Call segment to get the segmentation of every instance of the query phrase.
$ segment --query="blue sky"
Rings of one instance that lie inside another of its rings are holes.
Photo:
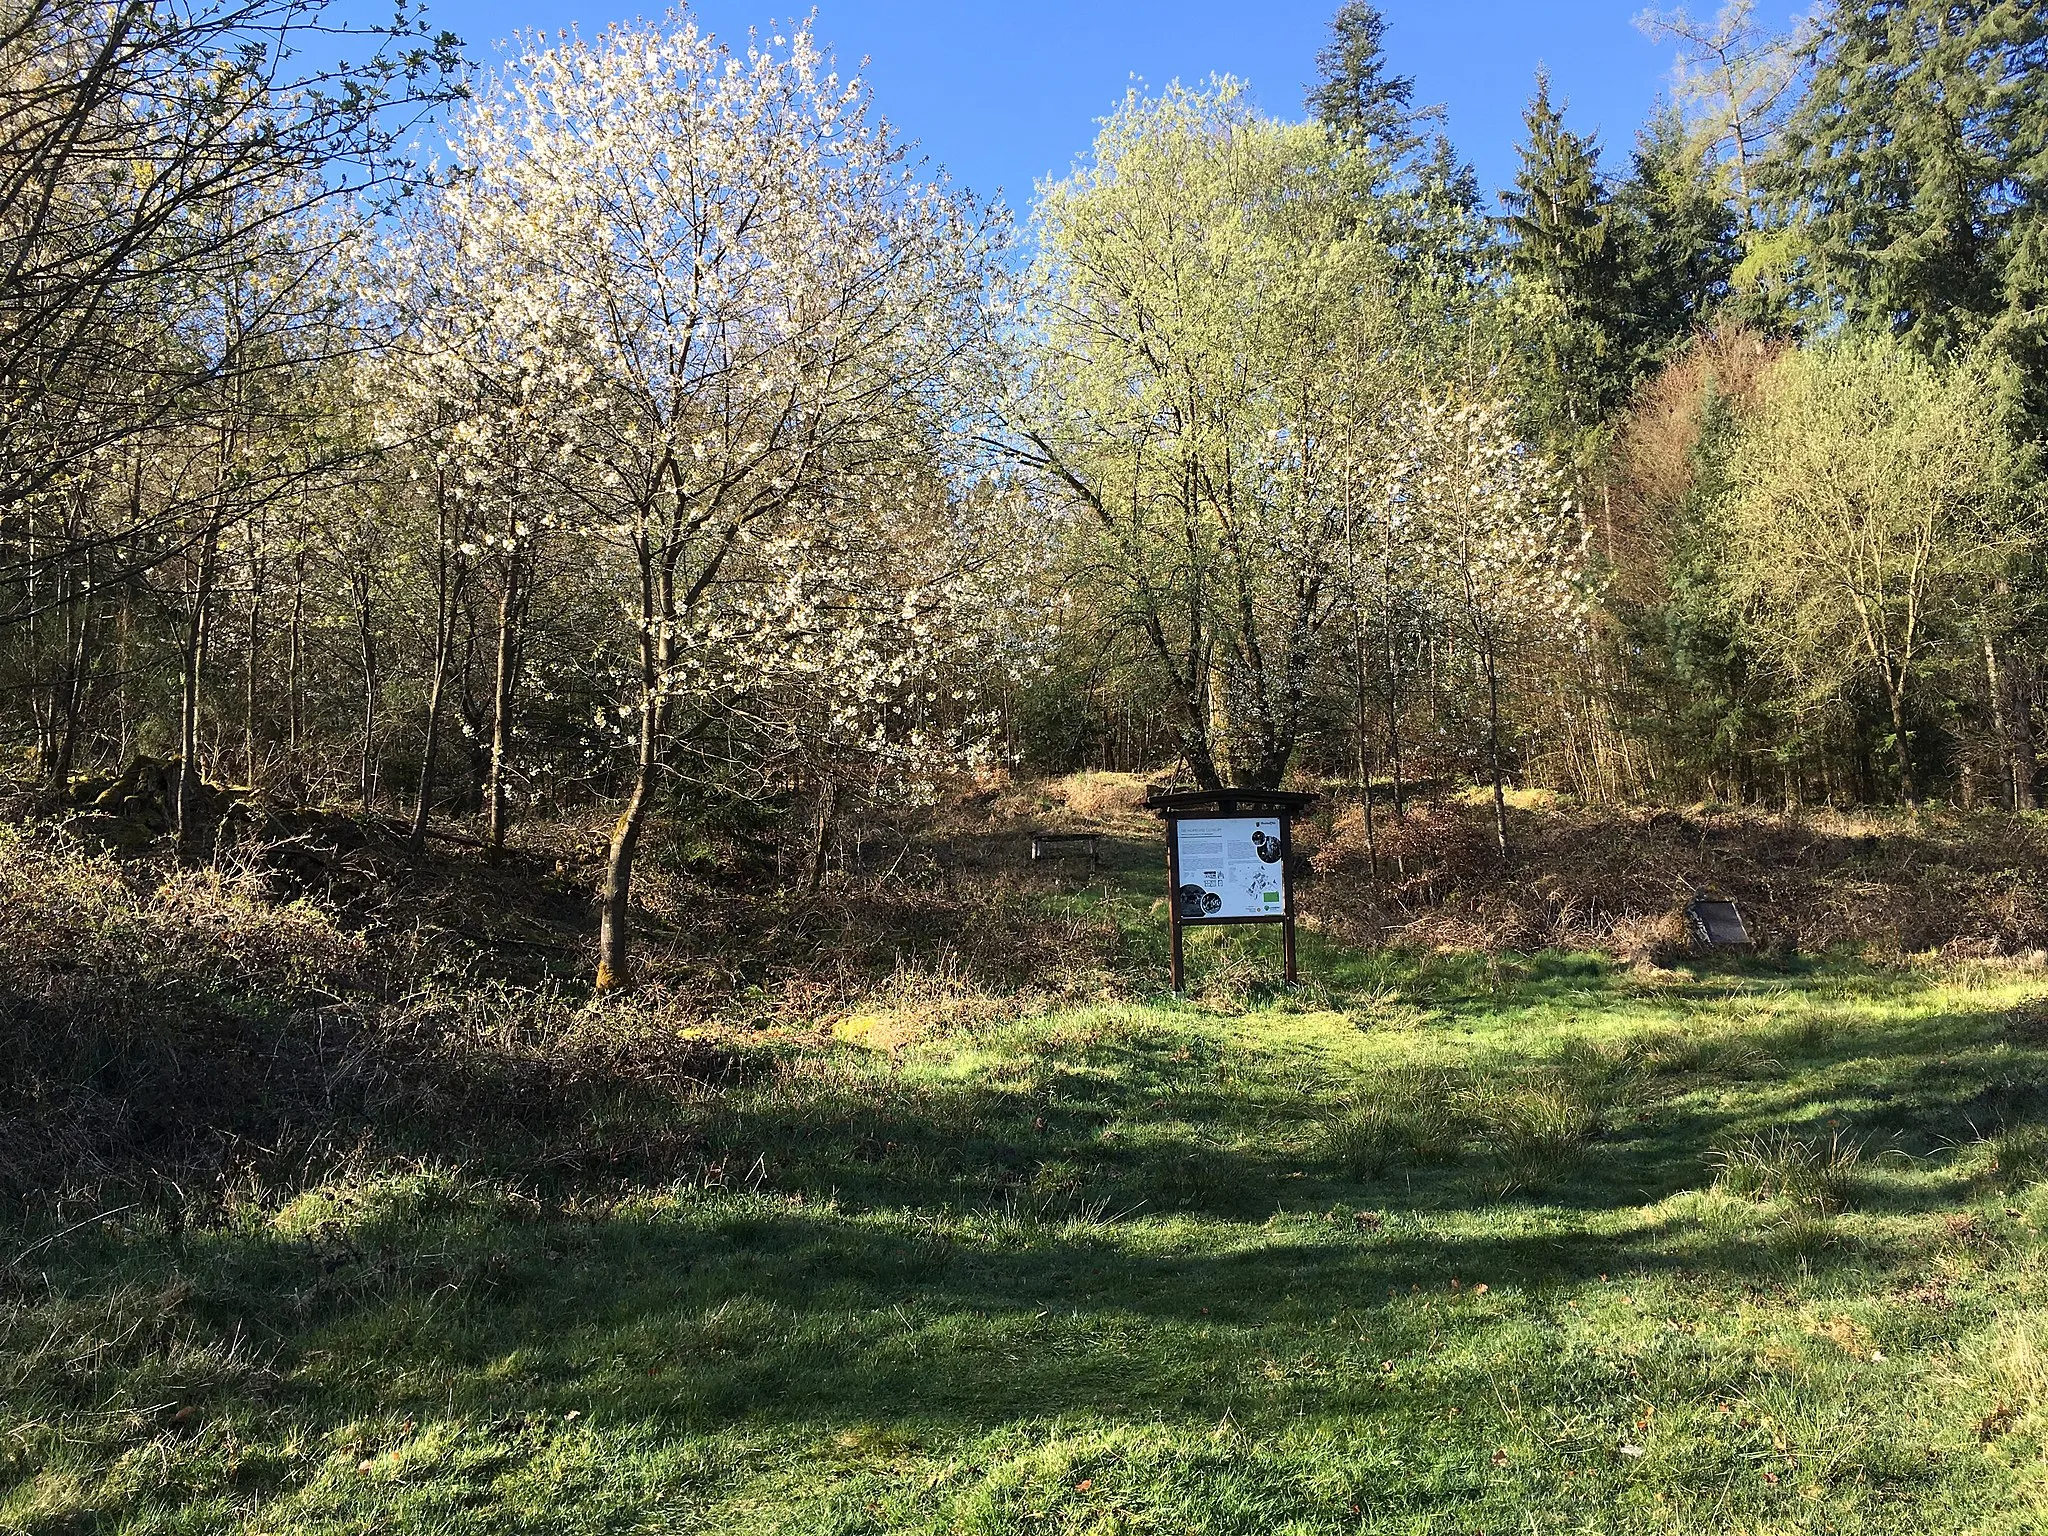
[[[1265,0],[1260,5],[1200,0],[1050,0],[1034,4],[967,4],[933,0],[818,0],[818,33],[835,47],[846,72],[865,55],[880,110],[956,180],[985,197],[1000,188],[1013,209],[1028,209],[1033,182],[1049,172],[1063,175],[1092,142],[1094,123],[1118,101],[1134,75],[1154,85],[1226,72],[1247,80],[1259,105],[1276,115],[1297,116],[1336,0]],[[1539,64],[1547,67],[1575,128],[1598,130],[1611,167],[1623,167],[1632,137],[1666,86],[1671,58],[1631,24],[1645,0],[1383,0],[1392,65],[1416,78],[1418,100],[1446,105],[1452,137],[1490,195],[1512,178],[1522,110]],[[627,0],[518,0],[496,5],[470,0],[431,0],[430,20],[461,35],[479,60],[516,29],[581,26],[587,36],[611,21],[659,11]],[[803,13],[804,7],[739,0],[703,0],[691,10],[710,30],[737,41],[751,25]],[[374,8],[363,0],[343,0],[344,8],[368,16]]]

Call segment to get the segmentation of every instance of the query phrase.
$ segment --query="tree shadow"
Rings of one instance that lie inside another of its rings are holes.
[[[1113,1224],[955,1231],[735,1200],[698,1208],[618,1214],[597,1223],[470,1224],[405,1217],[352,1230],[347,1244],[219,1239],[187,1274],[198,1287],[190,1318],[222,1340],[251,1331],[276,1339],[276,1375],[265,1397],[301,1419],[586,1410],[695,1433],[775,1423],[916,1419],[978,1434],[1015,1420],[1148,1410],[1216,1422],[1229,1414],[1365,1416],[1484,1401],[1502,1370],[1550,1373],[1560,1290],[1610,1275],[1732,1290],[1782,1284],[1798,1262],[1769,1243],[1686,1229],[1665,1217],[1623,1234],[1478,1233],[1409,1223],[1364,1233],[1336,1222],[1232,1252],[1147,1252],[1119,1239]],[[1838,1239],[1801,1259],[1821,1283],[1896,1269],[1899,1259]],[[1747,1363],[1673,1339],[1700,1392],[1743,1390]],[[1629,1363],[1578,1358],[1576,1369],[1627,1378]]]

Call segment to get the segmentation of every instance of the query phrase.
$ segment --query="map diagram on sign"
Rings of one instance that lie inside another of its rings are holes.
[[[1179,886],[1176,897],[1179,916],[1184,920],[1222,920],[1285,916],[1285,888],[1282,869],[1281,823],[1278,818],[1212,818],[1175,821]]]

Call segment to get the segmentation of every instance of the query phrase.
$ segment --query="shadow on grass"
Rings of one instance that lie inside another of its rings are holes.
[[[178,1328],[219,1357],[245,1339],[267,1340],[263,1379],[188,1380],[174,1390],[189,1400],[252,1392],[299,1420],[576,1410],[699,1432],[767,1422],[921,1419],[979,1432],[1022,1418],[1149,1410],[1219,1423],[1227,1415],[1365,1415],[1482,1402],[1502,1373],[1628,1397],[1667,1377],[1695,1393],[1740,1393],[1750,1381],[1747,1357],[1669,1333],[1630,1353],[1563,1345],[1561,1287],[1610,1275],[1740,1290],[1782,1281],[1791,1262],[1767,1243],[1710,1235],[1669,1220],[1616,1235],[1446,1232],[1413,1222],[1366,1234],[1334,1222],[1290,1228],[1231,1251],[1146,1252],[1115,1224],[969,1223],[948,1231],[909,1215],[869,1220],[754,1198],[615,1212],[599,1223],[473,1221],[446,1210],[369,1219],[340,1239],[213,1235],[151,1279],[183,1288]],[[56,1389],[83,1409],[133,1387],[134,1348],[97,1353]],[[1837,1243],[1818,1267],[1865,1268],[1883,1258]],[[110,1271],[144,1283],[145,1244],[129,1243]]]
[[[1343,1425],[1404,1443],[1399,1489],[1462,1413],[1475,1492],[1517,1423],[1506,1400],[1554,1405],[1610,1447],[1630,1439],[1635,1402],[1692,1402],[1733,1459],[1761,1454],[1769,1436],[1722,1419],[1772,1371],[1758,1327],[1721,1320],[1764,1297],[1796,1344],[1807,1299],[1892,1296],[1922,1281],[1959,1228],[1920,1216],[1976,1198],[1966,1178],[1884,1177],[1857,1184],[1848,1217],[1814,1220],[1721,1196],[1668,1200],[1711,1183],[1707,1152],[1765,1127],[1927,1151],[1968,1135],[1973,1114],[2034,1115],[2048,1052],[2009,1050],[1996,1008],[1932,1010],[1921,980],[1736,973],[1638,992],[1622,974],[1562,956],[1532,958],[1514,973],[1421,966],[1419,1038],[1503,1014],[1502,1031],[1464,1039],[1444,1081],[1466,1117],[1456,1145],[1433,1162],[1397,1155],[1363,1178],[1325,1134],[1333,1101],[1382,1091],[1398,1066],[1304,1048],[1274,1020],[1112,1005],[946,1039],[925,1056],[779,1050],[709,1087],[649,1091],[645,1061],[595,1048],[528,1088],[560,1091],[550,1113],[458,1150],[418,1106],[380,1123],[377,1162],[283,1210],[228,1203],[211,1229],[172,1229],[142,1210],[50,1243],[0,1274],[17,1398],[50,1423],[99,1424],[109,1404],[135,1404],[133,1437],[175,1436],[180,1411],[304,1446],[237,1485],[282,1489],[332,1460],[342,1475],[400,1424],[454,1424],[492,1456],[546,1458],[569,1414],[647,1440],[726,1435],[743,1461],[771,1442],[807,1475],[841,1455],[830,1436],[879,1424],[938,1445],[1046,1422],[1191,1425],[1189,1445],[1223,1426]],[[1474,1116],[1524,1085],[1570,1093],[1594,1110],[1584,1141],[1517,1168]],[[1689,1026],[1733,995],[1786,1013],[1741,1012],[1733,1030]],[[1916,1459],[1887,1472],[1887,1488],[1911,1491],[1948,1474]],[[1902,1006],[1834,1016],[1821,1002],[1860,990]],[[1861,1368],[1825,1340],[1801,1371]]]
[[[1317,1066],[1291,1076],[1231,1047],[1226,1022],[1208,1029],[1101,1026],[1014,1073],[935,1081],[893,1071],[819,1084],[798,1081],[719,1104],[701,1130],[722,1168],[759,1167],[769,1189],[833,1196],[848,1210],[907,1208],[961,1212],[1096,1209],[1243,1221],[1332,1201],[1429,1212],[1497,1202],[1514,1185],[1532,1202],[1588,1213],[1648,1203],[1708,1182],[1708,1154],[1765,1128],[1856,1142],[1870,1151],[1926,1160],[1976,1139],[1996,1112],[2005,1124],[2048,1103],[2048,1053],[1992,1062],[1975,1055],[1997,1042],[1999,1013],[1952,1010],[1906,1023],[1812,1032],[1801,1021],[1751,1032],[1739,1075],[1716,1070],[1708,1041],[1703,1059],[1671,1070],[1643,1069],[1626,1054],[1520,1058],[1488,1055],[1443,1076],[1444,1093],[1474,1095],[1556,1083],[1584,1102],[1593,1127],[1583,1146],[1560,1146],[1557,1166],[1507,1181],[1479,1123],[1462,1126],[1456,1151],[1433,1160],[1392,1155],[1370,1177],[1348,1167],[1323,1130],[1332,1107],[1346,1093],[1371,1097],[1381,1079],[1366,1071],[1346,1079]]]

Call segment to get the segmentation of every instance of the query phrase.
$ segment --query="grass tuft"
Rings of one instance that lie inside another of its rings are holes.
[[[1735,1196],[1761,1202],[1782,1202],[1800,1211],[1829,1217],[1847,1208],[1866,1142],[1848,1139],[1838,1130],[1831,1131],[1826,1140],[1781,1129],[1743,1137],[1707,1155],[1718,1187]]]
[[[1988,1165],[1986,1172],[1990,1181],[1999,1189],[2016,1190],[2048,1179],[2048,1124],[2024,1123],[2003,1130],[1987,1139]]]
[[[1468,1123],[1456,1081],[1448,1072],[1425,1070],[1387,1072],[1367,1090],[1344,1098],[1322,1117],[1319,1127],[1320,1154],[1356,1178],[1376,1178],[1397,1164],[1435,1165],[1454,1162],[1462,1153]]]
[[[1544,1188],[1576,1172],[1601,1124],[1601,1115],[1581,1081],[1563,1072],[1536,1072],[1521,1079],[1488,1086],[1475,1094],[1472,1107],[1483,1140],[1499,1164],[1495,1187],[1502,1191]]]

